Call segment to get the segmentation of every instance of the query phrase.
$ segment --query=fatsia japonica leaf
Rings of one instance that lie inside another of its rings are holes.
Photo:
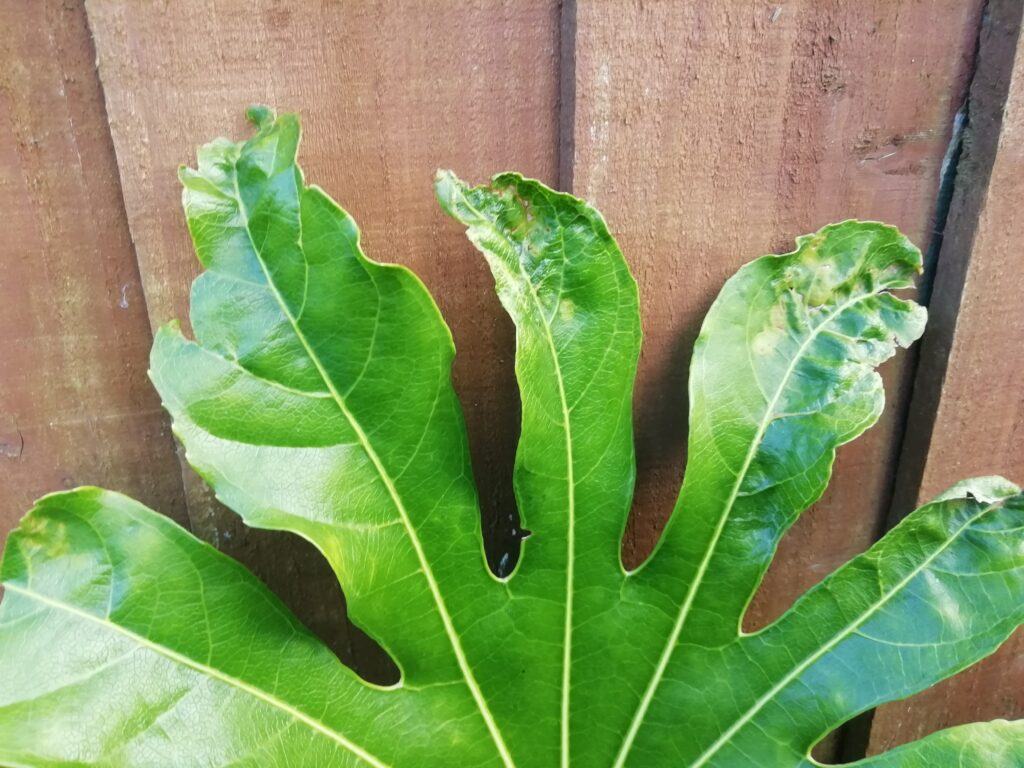
[[[189,459],[222,501],[255,527],[294,531],[321,549],[346,592],[351,618],[393,656],[402,678],[392,687],[373,686],[345,668],[252,574],[160,515],[116,493],[88,487],[43,498],[9,537],[0,574],[7,590],[0,608],[0,764],[18,766],[354,766],[810,768],[813,744],[857,713],[926,688],[992,652],[1024,618],[1024,496],[999,477],[965,481],[910,515],[877,544],[811,589],[782,617],[756,634],[742,631],[744,613],[785,531],[826,488],[836,450],[876,422],[884,402],[877,366],[921,335],[925,311],[892,292],[909,287],[921,264],[919,251],[890,226],[849,220],[798,239],[794,252],[753,260],[726,284],[703,324],[691,364],[689,457],[679,501],[656,552],[635,572],[624,570],[619,553],[635,476],[630,403],[640,341],[637,287],[601,216],[588,204],[512,173],[472,188],[445,172],[436,179],[437,199],[489,262],[502,304],[516,323],[516,371],[522,397],[522,429],[513,482],[522,523],[531,531],[513,573],[499,579],[486,568],[465,428],[450,378],[453,341],[425,287],[405,268],[371,261],[361,252],[356,224],[321,189],[306,184],[295,160],[300,135],[297,118],[254,108],[255,136],[239,144],[220,139],[200,149],[197,169],[181,172],[187,221],[204,272],[192,286],[191,341],[174,324],[159,331],[154,344],[151,372]],[[1007,768],[1024,765],[1024,725],[1002,721],[954,728],[859,763],[865,768]]]

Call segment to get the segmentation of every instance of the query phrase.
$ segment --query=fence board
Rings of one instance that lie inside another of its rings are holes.
[[[0,4],[0,201],[4,231],[0,244],[0,471],[0,541],[39,495],[82,484],[97,484],[126,492],[184,522],[184,495],[168,424],[145,374],[151,336],[123,206],[85,12],[74,4],[18,0]]]
[[[842,218],[881,219],[897,225],[924,249],[929,244],[942,162],[971,71],[981,3],[961,0],[779,3],[718,1],[670,4],[581,0],[575,5],[575,108],[573,189],[603,210],[640,282],[645,338],[636,395],[638,462],[637,496],[625,556],[635,563],[650,550],[675,500],[684,464],[686,424],[686,377],[690,352],[702,318],[724,281],[744,262],[762,253],[791,249],[794,236]],[[779,614],[797,595],[876,539],[888,507],[911,366],[905,354],[883,367],[889,406],[877,427],[839,453],[834,479],[823,500],[787,536],[747,621],[754,627]]]
[[[433,199],[431,184],[436,167],[450,167],[467,178],[481,180],[498,171],[512,168],[553,183],[557,168],[558,6],[553,0],[446,5],[434,2],[325,4],[318,2],[267,3],[254,8],[249,2],[182,2],[160,7],[116,0],[97,0],[88,4],[123,182],[128,213],[153,324],[186,315],[188,285],[197,272],[180,210],[175,166],[193,158],[195,145],[218,135],[245,136],[241,112],[252,101],[302,112],[306,134],[301,157],[308,178],[320,184],[354,215],[363,228],[363,245],[372,258],[398,261],[415,269],[437,298],[451,326],[459,352],[454,381],[465,405],[483,503],[494,519],[512,514],[511,468],[519,409],[511,365],[512,327],[500,310],[487,269],[457,227],[446,221]],[[284,550],[281,536],[249,533],[191,480],[188,509],[195,529],[255,568],[321,634],[336,633],[337,603],[323,596],[336,589],[323,561],[295,542]],[[348,651],[339,649],[370,675],[384,672],[365,645]]]
[[[1018,483],[1024,482],[1024,313],[1021,256],[1024,228],[1020,207],[1024,197],[1024,56],[1019,51],[1021,4],[1015,0],[993,0],[986,15],[978,71],[971,89],[970,120],[946,232],[938,263],[930,329],[923,340],[901,469],[906,486],[898,489],[894,506],[897,516],[937,494],[958,478],[999,473]],[[978,720],[1024,717],[1024,634],[1019,632],[997,654],[976,667],[907,701],[880,708],[874,719],[869,749],[876,753],[945,727]]]

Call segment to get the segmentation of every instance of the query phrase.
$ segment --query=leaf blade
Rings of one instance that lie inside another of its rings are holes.
[[[765,256],[743,267],[725,286],[709,312],[696,343],[690,377],[690,431],[687,469],[677,505],[653,554],[632,576],[639,591],[670,596],[676,603],[675,618],[629,724],[614,765],[622,768],[681,642],[714,647],[731,642],[739,635],[741,619],[785,529],[825,490],[837,447],[859,435],[877,419],[883,404],[882,384],[874,368],[922,333],[925,310],[893,297],[891,291],[908,287],[921,262],[920,252],[894,228],[871,222],[848,221],[797,239],[797,249],[781,256]]]
[[[517,453],[514,483],[519,511],[534,536],[524,543],[519,566],[507,583],[513,595],[530,596],[529,610],[536,614],[544,610],[543,601],[560,601],[563,615],[544,632],[548,643],[561,651],[559,659],[532,660],[558,673],[559,762],[563,765],[601,750],[592,738],[575,745],[571,692],[592,681],[588,660],[607,648],[606,637],[576,630],[610,607],[594,600],[592,593],[617,593],[624,580],[618,544],[625,525],[635,473],[631,421],[632,386],[639,352],[640,331],[637,286],[601,215],[583,201],[515,174],[501,174],[485,185],[470,187],[448,172],[439,172],[435,186],[442,209],[467,228],[467,235],[491,266],[500,300],[517,326],[516,371],[522,402],[522,431]]]
[[[361,253],[353,220],[318,189],[304,186],[295,158],[300,133],[296,117],[263,114],[255,136],[244,143],[216,142],[200,152],[199,170],[182,172],[186,213],[200,258],[215,277],[198,280],[193,291],[194,344],[171,331],[157,335],[152,360],[153,379],[173,417],[175,432],[186,445],[186,454],[223,499],[252,524],[295,531],[318,545],[343,580],[353,617],[393,653],[407,683],[420,686],[461,679],[490,734],[502,762],[510,767],[512,759],[452,616],[466,609],[448,604],[453,594],[480,610],[496,610],[504,595],[483,569],[478,517],[461,412],[450,385],[451,337],[423,285],[404,268],[374,264]],[[391,524],[405,536],[387,538],[395,555],[388,568],[373,567],[374,535]],[[396,625],[392,620],[396,596],[411,610],[431,619],[432,628]],[[317,402],[300,401],[298,391],[316,395]],[[252,477],[252,464],[259,463],[266,477]],[[441,502],[448,507],[445,518],[432,514]],[[251,299],[253,286],[264,294],[262,303]],[[357,530],[344,517],[371,525]],[[390,601],[371,600],[372,596],[395,593]],[[281,488],[299,498],[283,501]],[[338,419],[324,416],[333,403]],[[298,463],[314,461],[313,473]]]
[[[743,755],[756,754],[781,765],[797,763],[823,736],[857,714],[879,704],[907,696],[965,668],[996,649],[1024,619],[1024,606],[1013,599],[1024,591],[1024,559],[1015,530],[1024,526],[1024,498],[1016,487],[999,479],[983,478],[961,484],[910,515],[869,551],[851,561],[806,594],[778,621],[758,633],[745,636],[723,649],[714,660],[719,676],[736,682],[733,697],[712,706],[701,729],[713,737],[698,753],[665,733],[659,738],[649,730],[640,751],[681,749],[691,768],[731,765]],[[652,716],[657,722],[690,717],[685,712],[710,695],[706,682],[693,679],[677,657],[668,673],[663,698],[653,706]],[[946,579],[940,603],[922,598],[940,579]],[[947,578],[940,575],[955,563],[958,574]]]
[[[154,745],[120,738],[164,696],[206,713],[222,727],[220,742],[197,743],[182,731],[196,722],[178,723],[178,739],[164,747],[183,759],[208,759],[221,749],[248,748],[260,740],[257,724],[279,719],[296,721],[351,755],[341,763],[385,768],[389,764],[350,737],[352,730],[371,740],[374,717],[388,718],[387,710],[364,697],[366,686],[288,613],[270,592],[238,564],[193,537],[167,519],[116,493],[89,488],[44,497],[10,537],[1,572],[7,594],[0,609],[0,662],[5,680],[15,680],[22,700],[0,700],[0,757],[35,764],[46,750],[58,751],[48,759],[75,760],[76,753],[114,762],[119,753],[131,764]],[[91,678],[110,666],[109,658],[98,664],[95,655],[121,654],[128,647],[135,661],[117,678],[85,687],[82,670]],[[333,699],[332,726],[307,710],[311,702]],[[317,683],[303,691],[297,680],[315,669]],[[91,711],[95,729],[71,726]],[[43,668],[32,662],[42,648],[49,663]],[[137,684],[140,677],[159,690],[154,693]],[[134,700],[119,703],[120,696],[133,690]],[[314,743],[307,753],[312,757],[325,746]],[[26,621],[26,609],[44,612]],[[43,733],[61,731],[63,738],[46,738]],[[56,690],[61,694],[55,704],[47,702]],[[49,675],[39,676],[37,670],[49,667]],[[196,675],[211,682],[197,686]],[[228,705],[227,717],[214,715]]]

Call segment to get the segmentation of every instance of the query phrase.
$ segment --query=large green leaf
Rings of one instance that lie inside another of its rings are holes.
[[[0,608],[0,763],[12,765],[209,766],[652,766],[809,768],[813,744],[858,712],[922,689],[991,653],[1024,617],[1024,497],[1007,481],[986,477],[961,484],[914,513],[874,547],[823,581],[774,624],[755,634],[741,632],[742,616],[785,530],[825,490],[836,449],[875,423],[884,402],[877,366],[922,332],[924,310],[893,296],[920,270],[920,253],[892,227],[849,221],[799,239],[795,252],[754,260],[727,283],[704,323],[691,370],[689,459],[679,504],[656,552],[638,571],[625,572],[618,552],[634,483],[631,400],[639,343],[637,288],[601,216],[587,204],[511,173],[472,189],[447,172],[437,177],[438,200],[486,257],[517,332],[516,366],[524,413],[514,481],[522,522],[531,532],[514,572],[500,579],[486,569],[462,413],[450,383],[452,340],[429,294],[410,271],[366,259],[353,220],[315,186],[306,186],[296,163],[299,121],[257,108],[255,137],[239,145],[222,139],[200,149],[198,169],[182,172],[187,222],[205,271],[193,285],[190,341],[173,325],[159,331],[151,372],[190,460],[225,503],[253,526],[294,531],[321,549],[346,591],[351,617],[394,657],[402,680],[388,688],[368,684],[346,668],[244,569],[150,510],[107,490],[83,489],[43,498],[10,537],[0,574],[8,591]],[[862,763],[865,768],[1024,766],[1024,726],[1002,722],[953,729]]]

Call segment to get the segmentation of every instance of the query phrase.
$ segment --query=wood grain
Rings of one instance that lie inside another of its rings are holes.
[[[978,70],[972,85],[964,152],[957,169],[956,188],[937,269],[929,329],[923,341],[901,463],[901,481],[893,508],[896,518],[945,489],[956,479],[997,473],[1024,484],[1024,280],[1021,270],[1021,244],[1024,240],[1021,205],[1024,200],[1024,57],[1019,48],[1022,5],[1014,0],[994,0],[989,5],[981,38]],[[869,751],[877,753],[945,727],[980,720],[1024,717],[1024,633],[1018,632],[999,652],[976,667],[909,700],[879,708],[873,723]]]
[[[573,130],[573,189],[603,210],[640,282],[645,338],[636,392],[638,481],[634,512],[625,545],[625,559],[636,564],[650,551],[676,498],[685,460],[687,369],[692,346],[705,312],[726,279],[742,264],[760,254],[791,249],[794,236],[844,218],[878,219],[897,225],[925,250],[930,243],[942,162],[971,71],[982,2],[962,0],[838,2],[734,2],[673,3],[579,0],[575,9],[575,124]],[[869,545],[881,531],[889,503],[912,366],[906,352],[883,368],[888,404],[879,425],[839,452],[833,482],[822,500],[788,534],[746,621],[748,627],[759,627],[782,612],[803,591]],[[820,756],[835,754],[831,743]]]
[[[0,542],[39,495],[85,484],[97,484],[127,493],[184,523],[184,494],[168,422],[145,375],[151,336],[125,212],[84,10],[77,5],[52,1],[14,0],[0,4],[0,203],[4,228],[0,249]]]
[[[354,215],[363,228],[363,247],[372,258],[408,264],[426,281],[450,323],[459,352],[454,379],[466,410],[479,487],[499,558],[513,508],[511,470],[519,416],[512,369],[513,329],[499,307],[487,269],[457,226],[446,220],[433,199],[431,184],[436,167],[450,167],[465,178],[481,181],[498,171],[515,169],[553,184],[557,170],[559,13],[555,1],[444,3],[430,1],[347,3],[297,2],[181,2],[159,6],[116,0],[88,2],[133,237],[153,324],[186,317],[189,284],[197,272],[180,209],[176,165],[193,160],[195,145],[219,135],[244,136],[243,108],[259,101],[302,114],[306,134],[300,156],[307,178],[321,185]],[[194,477],[189,478],[189,515],[196,530],[251,566],[322,635],[333,637],[343,656],[371,677],[389,674],[367,644],[340,626],[334,578],[307,545],[282,545],[282,536],[249,532],[214,502]]]

